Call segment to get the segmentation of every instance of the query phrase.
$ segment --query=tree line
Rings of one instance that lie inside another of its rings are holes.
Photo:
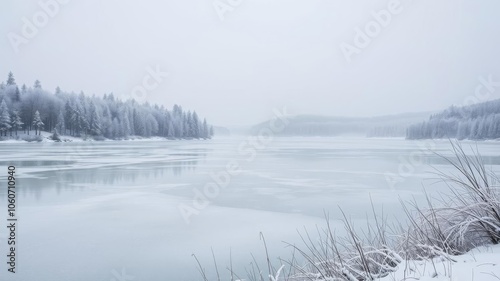
[[[113,94],[106,94],[102,97],[88,96],[82,92],[78,94],[65,92],[58,87],[52,93],[43,89],[40,81],[36,80],[32,87],[22,86],[17,85],[13,74],[10,72],[5,82],[0,83],[0,136],[17,135],[18,131],[22,131],[26,134],[34,133],[40,135],[42,130],[58,134],[78,137],[89,136],[98,139],[125,139],[131,136],[151,137],[156,136],[175,139],[208,139],[213,136],[214,130],[205,119],[201,119],[195,111],[184,111],[181,106],[175,105],[169,110],[162,106],[147,103],[141,104],[132,99],[125,101],[115,98]]]
[[[453,106],[448,109],[440,113],[432,115],[427,121],[410,126],[407,131],[407,139],[428,139],[449,138],[479,140],[492,139],[496,139],[500,138],[500,99],[462,107]]]

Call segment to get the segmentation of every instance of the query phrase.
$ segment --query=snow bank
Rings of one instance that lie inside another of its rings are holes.
[[[444,257],[438,257],[433,259],[421,261],[405,261],[400,264],[395,272],[391,273],[385,277],[377,280],[386,281],[415,280],[429,281],[442,280],[479,281],[496,281],[500,280],[500,245],[486,246],[477,248],[464,255]]]

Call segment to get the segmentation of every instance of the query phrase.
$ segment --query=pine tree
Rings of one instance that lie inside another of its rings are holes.
[[[131,130],[130,121],[128,117],[128,113],[126,111],[123,115],[122,126],[122,133],[123,137],[127,139],[131,134]]]
[[[206,119],[204,119],[203,123],[202,132],[202,136],[204,139],[208,139],[209,137],[209,130]]]
[[[143,114],[136,109],[134,107],[133,113],[134,127],[134,131],[135,135],[143,136],[144,134],[145,123],[144,122],[144,118]]]
[[[175,136],[174,126],[172,120],[169,120],[168,125],[167,137],[170,138],[174,138]]]
[[[2,136],[6,135],[7,131],[11,130],[11,135],[17,134],[20,129],[29,134],[32,129],[36,130],[36,134],[40,135],[42,130],[59,134],[82,135],[82,134],[101,135],[107,138],[121,138],[133,135],[149,137],[158,136],[172,138],[207,138],[211,135],[208,125],[205,126],[195,111],[183,111],[182,107],[175,105],[173,109],[167,109],[161,105],[140,104],[134,101],[128,101],[124,102],[114,97],[112,93],[103,98],[85,96],[84,93],[77,94],[63,92],[58,86],[54,89],[52,94],[42,89],[40,81],[36,80],[32,87],[18,86],[11,72],[6,82],[0,84],[0,103],[4,97],[7,109],[17,108],[18,112],[7,110],[10,119],[0,132]],[[495,128],[488,126],[488,130],[493,132]],[[38,109],[38,116],[34,116]]]
[[[13,101],[16,102],[20,102],[21,100],[21,94],[19,88],[16,86],[13,97]]]
[[[120,125],[120,124],[117,118],[113,118],[111,126],[112,127],[111,132],[112,130],[112,138],[115,139],[119,139],[121,135],[120,130],[121,132]]]
[[[64,122],[67,130],[68,129],[70,131],[70,135],[74,134],[73,133],[72,131],[74,127],[72,122],[73,110],[69,102],[69,100],[67,100],[64,107]]]
[[[198,138],[200,138],[201,137],[200,132],[200,122],[197,114],[194,110],[192,117],[192,125],[193,137]]]
[[[81,105],[80,100],[76,100],[71,119],[72,126],[74,126],[74,132],[76,136],[80,136],[82,133],[86,135],[88,128],[89,130],[89,124],[84,112],[83,106]]]
[[[63,110],[61,109],[58,116],[57,121],[56,127],[58,132],[62,134],[65,134],[66,128],[65,120],[63,112]]]
[[[102,134],[101,129],[101,122],[99,113],[97,111],[96,107],[93,102],[94,101],[91,101],[90,108],[90,115],[89,126],[90,134],[94,136],[98,136]]]
[[[183,129],[181,137],[184,138],[185,138],[189,137],[190,129],[190,127],[188,121],[188,117],[187,113],[183,113],[182,116],[182,127]]]
[[[5,133],[5,136],[7,136],[7,132],[11,127],[11,123],[10,116],[6,102],[2,98],[2,101],[0,105],[0,136],[1,134],[1,133]]]
[[[38,134],[41,135],[41,130],[42,130],[44,125],[45,125],[42,121],[40,117],[40,114],[38,110],[35,113],[32,125],[35,127],[35,135],[37,135],[37,130],[38,132]]]
[[[8,86],[15,85],[16,85],[14,76],[12,72],[9,72],[7,82],[6,82]]]
[[[15,133],[17,137],[18,132],[22,127],[23,123],[24,124],[21,119],[17,110],[14,110],[12,116],[11,120],[12,119],[11,125],[12,129],[16,132]]]
[[[187,133],[186,137],[190,138],[194,138],[195,137],[194,132],[194,126],[191,112],[189,110],[188,113],[186,115],[186,121]]]

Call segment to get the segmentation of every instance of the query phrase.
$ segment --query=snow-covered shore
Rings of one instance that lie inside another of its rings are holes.
[[[427,260],[418,261],[414,260],[410,261],[404,261],[398,266],[396,271],[378,280],[385,281],[416,280],[427,281],[440,280],[475,281],[496,281],[500,280],[500,245],[494,245],[492,246],[484,246],[476,248],[463,255],[457,256],[449,256],[445,255]]]
[[[105,138],[98,140],[91,137],[78,137],[63,135],[59,135],[59,141],[53,140],[53,133],[42,131],[40,135],[35,135],[33,131],[30,135],[20,132],[17,135],[0,137],[0,143],[14,143],[37,142],[82,142],[105,141],[160,141],[171,140],[171,139],[160,137],[155,136],[147,138],[139,136],[130,136],[126,139],[109,139]]]

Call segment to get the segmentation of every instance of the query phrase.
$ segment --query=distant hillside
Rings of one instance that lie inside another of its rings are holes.
[[[277,133],[277,135],[288,136],[328,136],[351,135],[358,135],[376,137],[405,137],[407,126],[427,119],[431,113],[425,112],[423,113],[409,113],[394,115],[383,116],[363,118],[304,115],[293,116],[289,118],[289,123],[283,131]],[[250,133],[257,134],[259,130],[268,126],[268,122],[263,122],[251,128]]]
[[[429,139],[446,138],[469,139],[475,140],[488,139],[496,139],[500,138],[500,99],[463,107],[457,107],[453,106],[442,112],[432,115],[427,121],[412,125],[408,128],[407,139]]]

